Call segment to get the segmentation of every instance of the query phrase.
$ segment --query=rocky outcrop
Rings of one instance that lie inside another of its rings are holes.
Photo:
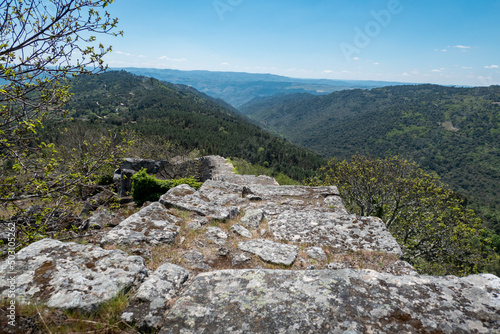
[[[188,271],[181,267],[167,263],[159,267],[140,287],[131,300],[129,305],[123,314],[122,319],[127,322],[137,324],[140,329],[145,330],[157,329],[161,326],[168,303],[177,296],[186,283],[190,275]]]
[[[298,247],[296,246],[279,243],[261,239],[255,240],[242,242],[237,245],[242,250],[257,255],[264,261],[269,262],[275,264],[289,266],[296,260],[298,253]]]
[[[33,244],[17,253],[16,267],[18,287],[16,293],[24,298],[47,302],[50,307],[92,310],[121,291],[130,289],[131,299],[121,319],[144,332],[179,333],[482,333],[500,332],[500,279],[492,275],[478,275],[462,278],[420,276],[410,264],[400,260],[401,250],[380,219],[348,214],[335,187],[278,186],[271,178],[234,175],[231,164],[219,157],[206,157],[207,165],[212,166],[212,179],[206,181],[198,191],[184,184],[174,188],[162,196],[159,202],[152,203],[119,223],[115,215],[99,212],[81,228],[95,228],[104,247],[126,249],[129,254],[116,250],[106,250],[97,246],[66,243],[48,239]],[[0,294],[5,297],[11,283],[2,279],[9,269],[2,268]]]
[[[169,244],[173,243],[179,231],[179,226],[180,220],[169,212],[164,206],[157,202],[142,209],[137,213],[126,219],[106,234],[101,241],[102,244],[112,243],[126,245],[137,244],[144,242],[154,244]]]
[[[147,274],[143,258],[139,256],[130,256],[121,250],[105,250],[97,246],[72,243],[65,243],[51,239],[43,239],[19,251],[16,256],[15,267],[10,270],[7,261],[0,264],[1,275],[0,286],[0,296],[6,299],[10,286],[8,279],[9,272],[13,271],[16,286],[15,293],[21,300],[43,302],[51,307],[89,311],[94,310],[104,302],[116,296],[122,291],[130,288],[141,281]]]
[[[500,329],[500,279],[492,275],[478,275],[460,279],[455,277],[394,276],[369,270],[325,270],[315,271],[255,270],[226,270],[199,274],[173,306],[161,330],[160,334],[187,333],[218,333],[223,334],[242,333],[411,333],[495,333]]]
[[[200,215],[210,217],[214,219],[221,220],[228,219],[238,214],[238,209],[235,207],[225,207],[212,200],[189,186],[184,184],[176,187],[170,190],[160,198],[160,203],[161,203],[168,207],[176,207],[185,210],[194,212]]]

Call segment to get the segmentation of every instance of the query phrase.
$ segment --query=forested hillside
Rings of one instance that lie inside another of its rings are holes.
[[[137,76],[123,71],[111,71],[98,76],[82,76],[71,80],[71,91],[74,95],[67,108],[75,122],[84,122],[95,127],[112,127],[134,131],[143,137],[160,138],[167,140],[187,150],[199,150],[202,155],[218,154],[227,157],[238,157],[270,168],[276,173],[284,173],[299,180],[311,175],[323,160],[319,156],[268,133],[250,122],[222,101],[207,96],[190,87],[162,82],[155,79]]]
[[[479,210],[490,226],[500,233],[500,139],[500,86],[478,88],[459,88],[430,85],[388,87],[369,90],[353,90],[338,92],[325,96],[315,96],[304,94],[255,100],[239,109],[242,113],[259,122],[267,128],[284,136],[292,142],[308,147],[329,157],[348,158],[357,153],[382,157],[396,155],[411,158],[425,168],[436,172],[456,191],[466,195],[474,208]]]
[[[387,86],[388,85],[396,85],[402,83],[390,82],[347,80],[307,79],[291,78],[277,75],[236,72],[190,71],[173,70],[169,69],[141,68],[123,68],[127,71],[134,74],[150,77],[177,84],[183,84],[191,86],[202,92],[207,94],[213,97],[220,98],[234,106],[240,106],[257,97],[265,97],[270,96],[296,93],[325,94],[346,89],[358,88],[363,89]]]

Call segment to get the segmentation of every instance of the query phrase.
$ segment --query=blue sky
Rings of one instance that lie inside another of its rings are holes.
[[[104,38],[105,43],[113,45],[113,52],[105,58],[110,67],[141,67],[262,73],[270,73],[301,78],[373,80],[482,86],[500,83],[500,0],[297,0],[116,0],[108,9],[111,15],[120,18],[119,29],[124,30],[124,37]]]

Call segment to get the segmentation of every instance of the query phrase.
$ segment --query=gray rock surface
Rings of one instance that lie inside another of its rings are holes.
[[[215,334],[246,333],[360,333],[497,333],[500,329],[500,279],[492,275],[478,275],[460,279],[455,277],[395,276],[368,270],[312,270],[308,271],[236,270],[226,270],[200,274],[176,302],[167,317],[160,334],[181,333],[211,333]]]
[[[145,330],[158,329],[162,323],[167,306],[170,301],[177,296],[186,283],[190,275],[186,269],[172,264],[167,263],[160,266],[139,288],[131,300],[129,305],[124,312],[122,316],[123,320],[128,322],[137,324],[140,329]]]
[[[241,220],[241,224],[248,228],[253,229],[258,229],[260,226],[264,217],[264,211],[261,209],[255,209],[253,210],[251,209],[246,211],[244,216]]]
[[[127,245],[145,242],[152,244],[172,244],[178,234],[179,230],[180,219],[172,215],[164,206],[156,202],[142,209],[137,213],[132,215],[110,231],[102,238],[101,243],[106,244],[110,243]]]
[[[252,237],[252,235],[250,231],[241,225],[237,223],[231,227],[231,231],[243,237],[251,239]]]
[[[229,235],[220,228],[218,227],[209,226],[206,231],[206,235],[207,239],[214,243],[218,245],[223,245],[227,242],[228,236]]]
[[[128,288],[141,281],[147,273],[143,258],[139,256],[128,256],[125,252],[118,250],[105,250],[97,246],[72,243],[65,243],[51,239],[43,239],[22,249],[17,253],[15,267],[16,296],[22,301],[28,302],[29,300],[46,303],[50,307],[65,309],[77,309],[85,311],[95,310],[102,303],[115,297],[121,291]],[[0,263],[1,276],[0,285],[0,297],[5,298],[9,291],[8,282],[5,278],[9,275],[6,263]]]
[[[191,211],[203,216],[207,216],[219,220],[224,220],[229,219],[238,214],[238,208],[234,207],[225,207],[214,202],[188,185],[183,184],[171,189],[159,199],[161,203],[168,207],[177,207],[184,210]]]
[[[268,222],[269,228],[275,238],[292,242],[298,242],[316,245],[330,246],[342,250],[354,251],[359,250],[364,250],[383,251],[401,256],[402,252],[400,247],[392,236],[387,230],[383,221],[378,218],[372,217],[358,217],[354,215],[339,214],[338,212],[324,212],[317,210],[286,210],[273,219]]]
[[[319,261],[323,261],[327,259],[327,257],[325,253],[321,247],[310,247],[306,249],[306,254],[307,252],[308,256],[314,259]]]
[[[239,249],[249,252],[258,256],[264,261],[269,262],[275,264],[287,265],[288,266],[292,264],[296,260],[298,253],[298,246],[292,245],[288,245],[280,243],[274,242],[264,239],[257,239],[259,240],[254,240],[242,242],[238,244]]]

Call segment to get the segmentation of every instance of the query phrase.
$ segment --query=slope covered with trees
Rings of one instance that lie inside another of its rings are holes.
[[[478,210],[491,228],[500,234],[500,197],[498,191],[500,184],[500,86],[478,88],[459,88],[430,85],[385,87],[368,90],[354,90],[338,92],[325,96],[314,96],[305,94],[256,100],[240,108],[241,112],[273,131],[296,143],[310,148],[326,156],[342,159],[349,158],[357,153],[381,157],[399,155],[412,159],[425,168],[436,172],[456,191],[466,195],[473,207]]]
[[[87,122],[96,127],[118,127],[132,131],[143,137],[161,138],[188,150],[199,150],[202,155],[218,154],[227,157],[237,157],[272,169],[276,174],[283,173],[300,180],[312,175],[314,170],[324,161],[319,156],[275,136],[259,128],[226,104],[205,95],[188,86],[176,85],[149,78],[132,75],[124,71],[113,71],[97,76],[83,76],[71,80],[71,91],[74,95],[67,108],[77,122]]]

